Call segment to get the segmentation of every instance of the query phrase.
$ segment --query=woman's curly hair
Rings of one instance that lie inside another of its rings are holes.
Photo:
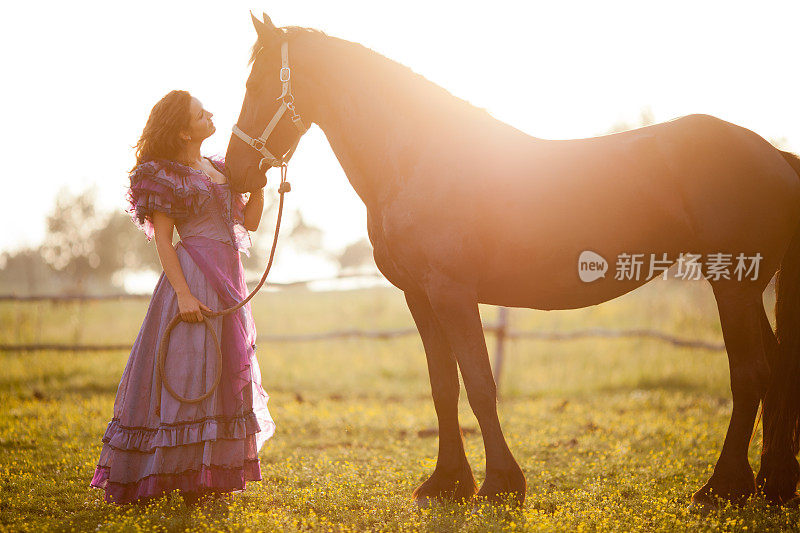
[[[173,90],[156,103],[151,111],[141,136],[135,145],[136,165],[155,159],[163,159],[172,160],[179,155],[184,145],[179,135],[180,131],[188,128],[190,123],[190,111],[191,96],[187,91],[179,90]]]

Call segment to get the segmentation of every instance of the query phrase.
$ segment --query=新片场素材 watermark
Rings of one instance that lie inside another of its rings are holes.
[[[711,281],[730,280],[744,281],[758,279],[759,265],[763,257],[760,253],[749,255],[742,253],[707,253],[704,260],[703,254],[681,253],[676,260],[668,258],[668,254],[642,253],[619,253],[616,259],[614,280],[622,281],[648,279],[660,275],[667,280],[669,268],[674,264],[678,265],[673,278],[689,280],[707,279]],[[586,249],[580,254],[578,262],[578,273],[581,280],[588,283],[605,277],[609,267],[608,261],[598,253]]]

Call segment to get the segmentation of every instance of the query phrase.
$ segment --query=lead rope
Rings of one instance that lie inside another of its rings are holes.
[[[291,190],[290,182],[286,181],[287,171],[287,164],[283,163],[280,167],[281,171],[281,180],[278,190],[280,194],[278,212],[272,247],[266,268],[258,284],[245,299],[233,306],[224,310],[207,313],[203,313],[203,322],[206,328],[210,332],[216,348],[216,371],[213,384],[204,394],[195,398],[186,398],[175,391],[167,380],[165,371],[169,338],[173,328],[182,321],[180,314],[176,315],[168,324],[160,340],[157,358],[156,405],[155,413],[160,415],[162,385],[175,399],[182,403],[199,403],[212,395],[220,383],[222,372],[222,352],[218,337],[211,324],[209,319],[230,314],[247,304],[260,289],[265,282],[272,265],[280,227],[285,193]]]

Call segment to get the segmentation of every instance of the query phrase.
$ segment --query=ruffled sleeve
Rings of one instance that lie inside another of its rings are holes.
[[[191,173],[187,173],[182,165],[164,160],[152,160],[138,165],[130,174],[130,185],[127,192],[127,211],[138,228],[144,232],[148,240],[152,240],[154,232],[152,218],[154,211],[161,211],[177,221],[199,213],[202,205],[211,195],[208,186]]]

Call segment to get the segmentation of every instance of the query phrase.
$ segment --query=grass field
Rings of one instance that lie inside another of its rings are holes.
[[[731,405],[725,352],[680,348],[650,339],[592,339],[558,342],[519,340],[510,342],[501,383],[500,417],[511,448],[528,478],[527,501],[521,511],[448,505],[417,511],[409,494],[433,469],[437,447],[436,425],[422,345],[417,336],[388,341],[356,340],[292,343],[259,343],[258,354],[277,432],[260,452],[263,479],[232,499],[186,508],[176,493],[145,507],[114,507],[103,503],[102,492],[88,488],[127,352],[0,354],[0,528],[7,530],[146,531],[266,530],[515,531],[725,530],[754,531],[797,529],[800,512],[773,510],[757,499],[743,508],[726,507],[705,517],[687,510],[690,496],[709,476],[722,443]],[[566,331],[588,327],[628,328],[648,327],[690,338],[719,342],[722,336],[711,290],[703,283],[661,280],[605,305],[571,312],[511,311],[511,327],[522,330]],[[400,292],[390,287],[339,293],[282,292],[261,294],[253,305],[259,333],[306,333],[348,328],[400,328],[414,325]],[[74,328],[75,304],[0,304],[0,342],[133,342],[148,302],[97,302],[82,308],[80,334]],[[476,422],[462,393],[460,407],[468,457],[480,484],[484,471],[483,445]],[[751,465],[758,467],[760,431],[751,450]],[[494,321],[497,309],[487,306],[480,308],[485,322]],[[495,339],[486,339],[492,353]]]

